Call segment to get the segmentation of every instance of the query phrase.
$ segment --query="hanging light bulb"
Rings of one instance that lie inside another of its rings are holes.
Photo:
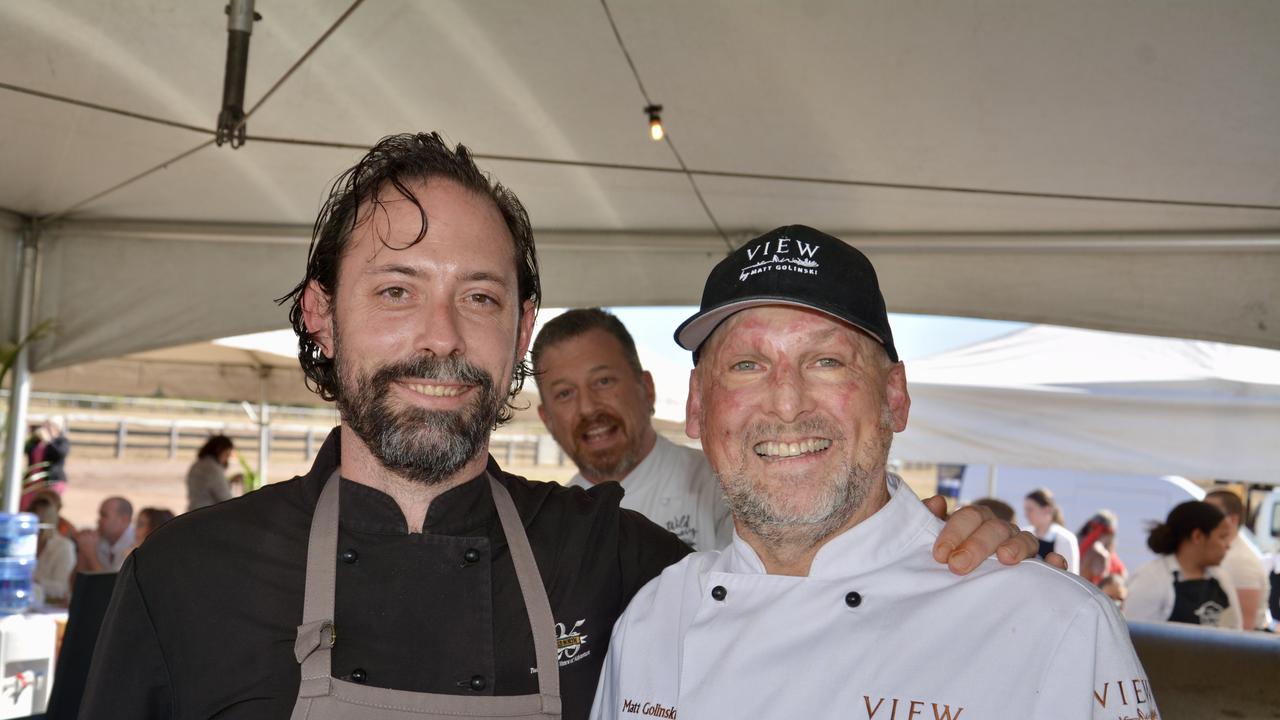
[[[660,114],[663,108],[662,105],[652,104],[645,107],[645,111],[648,116],[649,122],[649,130],[651,138],[655,141],[663,141],[665,134]]]

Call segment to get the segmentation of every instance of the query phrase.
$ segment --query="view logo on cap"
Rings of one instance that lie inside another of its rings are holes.
[[[789,305],[817,310],[862,330],[881,344],[892,361],[898,361],[884,301],[873,265],[864,254],[839,239],[803,225],[792,225],[776,229],[749,242],[731,253],[713,268],[706,282],[699,311],[679,326],[674,334],[678,345],[694,352],[695,363],[701,345],[723,321],[736,312],[763,305]]]
[[[785,235],[775,238],[767,236],[763,241],[757,241],[747,248],[747,260],[754,260],[759,256],[764,258],[741,269],[739,279],[744,280],[755,274],[777,270],[782,271],[792,271],[816,275],[820,264],[814,259],[820,247],[816,242],[794,241]]]

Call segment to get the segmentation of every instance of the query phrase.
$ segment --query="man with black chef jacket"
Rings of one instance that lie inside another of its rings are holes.
[[[524,358],[540,297],[537,261],[528,217],[515,195],[478,169],[464,146],[450,148],[434,133],[386,137],[335,182],[316,224],[304,279],[286,296],[308,381],[323,399],[335,401],[343,422],[326,440],[308,474],[180,517],[158,530],[123,566],[96,650],[80,718],[314,718],[487,717],[586,717],[614,621],[639,587],[689,551],[676,537],[618,504],[623,492],[611,483],[586,491],[526,480],[503,472],[488,454],[489,432],[510,417],[508,404],[525,380]],[[940,554],[957,566],[1000,548],[1003,560],[1034,553],[1031,539],[977,513],[957,513]]]
[[[636,595],[616,625],[592,718],[918,718],[1105,719],[1158,717],[1151,691],[1116,607],[1090,583],[1033,560],[1003,571],[990,560],[964,578],[948,572],[928,557],[941,533],[941,523],[924,509],[906,484],[886,470],[892,435],[905,429],[911,402],[874,268],[862,252],[810,227],[795,225],[773,230],[732,252],[709,273],[699,311],[676,330],[676,341],[694,354],[686,422],[688,435],[700,439],[734,516],[735,538],[725,550],[694,553],[665,571]]]

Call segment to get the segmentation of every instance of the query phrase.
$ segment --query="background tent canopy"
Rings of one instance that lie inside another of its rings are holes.
[[[906,365],[913,404],[908,429],[895,440],[894,455],[913,460],[1061,468],[1148,475],[1179,475],[1276,483],[1280,455],[1280,352],[1264,349],[1044,326],[1038,326]]]
[[[480,153],[484,166],[521,195],[537,228],[548,306],[686,304],[695,302],[707,269],[730,246],[781,223],[804,222],[840,235],[868,251],[878,266],[892,310],[1046,322],[1280,347],[1280,92],[1280,3],[1060,2],[907,3],[890,0],[779,2],[649,0],[413,3],[286,0],[259,3],[247,74],[248,142],[237,150],[211,144],[224,81],[227,21],[223,3],[63,0],[53,3],[0,3],[0,210],[0,270],[5,288],[16,275],[13,248],[26,227],[40,247],[37,319],[57,318],[60,331],[33,354],[37,369],[284,326],[282,311],[273,304],[300,276],[310,224],[329,181],[375,140],[390,132],[438,128]],[[669,142],[651,142],[643,107],[662,103]],[[12,337],[13,293],[0,293],[0,336]],[[622,53],[607,9],[629,51],[644,91]]]

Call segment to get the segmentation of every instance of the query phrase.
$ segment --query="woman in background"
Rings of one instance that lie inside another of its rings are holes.
[[[149,507],[140,510],[135,520],[135,548],[141,545],[146,539],[151,534],[162,525],[175,517],[174,513],[168,509]]]
[[[1122,579],[1127,576],[1127,569],[1114,549],[1116,533],[1118,528],[1118,520],[1114,513],[1109,510],[1104,509],[1099,511],[1084,524],[1078,534],[1080,549],[1080,575],[1099,587],[1103,578],[1112,575],[1118,576]]]
[[[40,526],[37,543],[37,560],[32,580],[42,591],[44,604],[65,605],[70,591],[71,578],[76,566],[77,548],[73,541],[59,532],[60,508],[57,495],[51,492],[39,494],[31,503],[30,511],[38,516]]]
[[[231,483],[241,478],[239,474],[229,479],[227,475],[227,469],[234,450],[233,440],[224,435],[214,435],[207,440],[197,453],[197,459],[190,467],[186,479],[188,494],[188,511],[194,510],[228,500],[232,497]]]
[[[1218,572],[1218,566],[1225,556],[1232,540],[1232,530],[1223,511],[1205,502],[1189,501],[1175,507],[1164,522],[1153,527],[1148,539],[1148,547],[1160,557],[1138,568],[1130,578],[1124,614],[1128,620],[1151,622],[1169,621],[1241,629],[1241,621],[1234,589],[1225,575]]]
[[[52,416],[40,425],[25,446],[28,467],[24,475],[22,495],[19,507],[28,511],[37,493],[48,490],[62,496],[67,484],[67,478],[64,465],[66,457],[70,451],[70,442],[65,432],[66,422],[62,416]]]
[[[1077,539],[1071,532],[1064,527],[1065,520],[1051,493],[1048,489],[1041,488],[1033,491],[1025,497],[1024,513],[1040,543],[1039,557],[1043,559],[1051,552],[1057,552],[1066,558],[1068,572],[1079,573],[1080,556]]]

